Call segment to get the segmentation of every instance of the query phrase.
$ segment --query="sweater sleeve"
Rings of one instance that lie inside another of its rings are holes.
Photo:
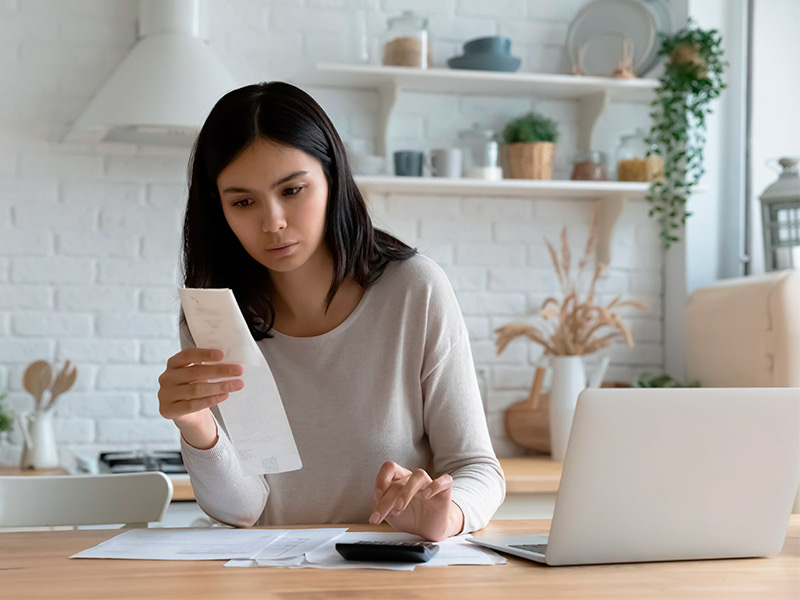
[[[424,421],[434,458],[433,467],[438,474],[449,473],[454,479],[451,498],[464,512],[464,534],[485,527],[505,498],[505,481],[504,474],[493,450],[481,399],[466,326],[451,287],[445,277],[433,292],[428,318],[428,337],[432,339],[422,375],[422,385],[424,401]]]
[[[181,452],[192,486],[197,503],[207,515],[223,523],[237,527],[249,527],[256,523],[264,510],[269,494],[269,488],[263,477],[246,473],[242,468],[225,428],[218,407],[212,407],[211,410],[216,422],[219,436],[216,444],[209,449],[201,450],[189,445],[181,436]],[[179,326],[181,348],[196,347],[184,320]]]

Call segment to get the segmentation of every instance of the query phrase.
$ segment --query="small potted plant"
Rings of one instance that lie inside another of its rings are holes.
[[[558,128],[556,122],[536,112],[531,112],[509,122],[504,128],[503,135],[506,146],[506,164],[509,177],[516,179],[532,179],[551,180],[556,146],[558,138]]]

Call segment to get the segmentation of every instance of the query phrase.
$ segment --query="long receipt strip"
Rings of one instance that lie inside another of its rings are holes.
[[[224,362],[243,365],[243,389],[231,392],[228,398],[218,405],[226,429],[244,470],[252,475],[278,473],[302,469],[302,463],[274,378],[268,365],[251,334],[231,290],[227,288],[214,289],[178,288],[180,299],[190,332],[197,347],[223,350]]]

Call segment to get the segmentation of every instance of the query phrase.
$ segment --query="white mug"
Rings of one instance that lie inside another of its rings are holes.
[[[446,149],[435,149],[431,151],[431,164],[434,177],[439,177],[460,178],[462,169],[462,151],[458,148],[450,148]]]

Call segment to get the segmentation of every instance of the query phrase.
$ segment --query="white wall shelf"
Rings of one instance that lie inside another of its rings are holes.
[[[621,79],[606,77],[575,76],[559,74],[511,73],[439,68],[423,69],[374,65],[355,65],[328,63],[317,63],[316,69],[302,77],[303,83],[314,85],[371,89],[379,89],[385,85],[394,85],[404,90],[419,92],[452,93],[509,96],[529,96],[559,99],[579,99],[599,93],[608,93],[613,100],[633,102],[648,102],[652,97],[652,92],[658,85],[657,79]]]
[[[643,200],[649,186],[645,183],[606,181],[539,180],[515,179],[505,179],[497,181],[463,178],[410,177],[382,176],[359,176],[354,179],[363,190],[378,193],[392,193],[405,192],[423,194],[440,194],[494,196],[512,196],[534,198],[599,198],[614,194],[623,194],[631,200]]]
[[[557,74],[511,73],[437,68],[425,69],[376,65],[317,63],[314,68],[293,79],[300,85],[376,90],[379,95],[379,126],[376,152],[391,160],[389,145],[391,118],[400,93],[404,91],[438,93],[475,94],[514,97],[530,97],[579,101],[576,148],[593,149],[592,137],[595,126],[610,101],[629,102],[649,102],[658,83],[655,79],[624,79]]]

